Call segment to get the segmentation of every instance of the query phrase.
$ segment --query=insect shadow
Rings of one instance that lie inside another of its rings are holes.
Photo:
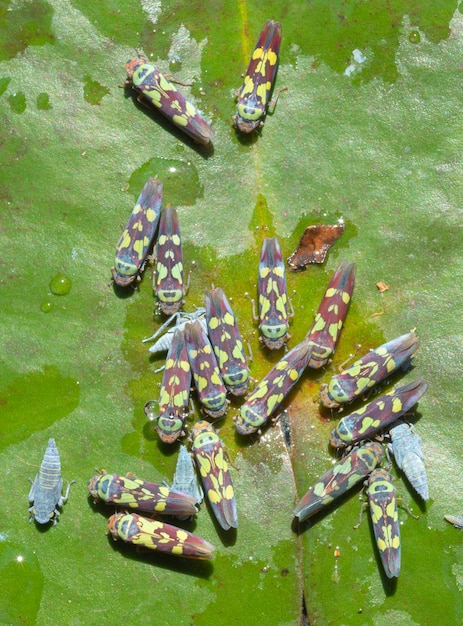
[[[206,145],[199,144],[186,134],[180,130],[161,113],[155,107],[145,103],[136,90],[132,88],[130,84],[126,83],[122,86],[124,89],[124,95],[126,99],[131,98],[135,106],[148,117],[157,124],[164,130],[193,149],[201,156],[206,159],[210,158],[214,153],[214,148],[212,142]]]
[[[40,524],[34,520],[33,521],[35,526],[38,532],[42,533],[46,533],[55,525],[52,523]]]
[[[259,139],[262,135],[262,127],[248,134],[244,134],[239,131],[235,128],[231,129],[231,135],[234,132],[235,135],[240,144],[244,146],[251,146],[255,144]]]
[[[207,508],[208,512],[213,523],[218,536],[221,541],[223,546],[228,547],[236,545],[237,535],[237,529],[232,527],[227,530],[223,529],[218,522],[206,496],[201,506]]]

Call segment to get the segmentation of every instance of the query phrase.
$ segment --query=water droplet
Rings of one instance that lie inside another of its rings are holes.
[[[420,34],[419,32],[415,30],[416,31],[411,31],[408,38],[411,43],[419,43],[421,39]]]
[[[50,105],[49,97],[47,93],[41,92],[43,93],[38,94],[36,102],[37,109],[42,110],[48,110],[53,108],[51,104]]]
[[[54,295],[67,295],[70,291],[72,285],[72,281],[67,275],[63,273],[59,273],[52,278],[50,282],[50,289]]]
[[[54,307],[54,303],[49,300],[48,300],[41,303],[40,308],[42,312],[46,313],[50,312],[53,308]]]
[[[154,421],[158,416],[159,411],[158,410],[158,402],[154,400],[150,400],[145,403],[144,407],[144,411],[147,417],[150,421]]]

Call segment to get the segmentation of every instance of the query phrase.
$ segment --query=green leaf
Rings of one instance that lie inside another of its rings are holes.
[[[89,624],[131,619],[131,623],[194,624],[294,624],[300,621],[303,595],[311,624],[393,624],[462,623],[461,535],[442,519],[444,514],[462,514],[463,497],[457,487],[461,469],[462,273],[461,230],[461,59],[463,18],[453,2],[269,2],[236,3],[39,1],[7,3],[0,11],[0,141],[2,376],[0,386],[0,490],[3,500],[0,536],[1,622],[17,624]],[[345,232],[329,252],[325,264],[287,275],[295,311],[289,348],[305,336],[333,271],[343,258],[358,263],[354,298],[333,362],[320,372],[306,372],[286,402],[292,442],[288,450],[278,425],[268,427],[260,439],[242,440],[233,430],[234,403],[219,430],[238,469],[231,468],[240,512],[237,533],[221,533],[204,504],[190,529],[216,546],[216,558],[208,564],[137,552],[106,539],[106,519],[114,511],[90,502],[85,485],[96,467],[159,482],[173,480],[177,451],[163,449],[142,410],[146,400],[157,397],[162,359],[150,359],[144,339],[163,321],[154,315],[149,269],[136,290],[120,298],[108,284],[117,240],[147,177],[157,175],[165,184],[165,201],[178,206],[187,269],[193,268],[186,310],[203,305],[203,293],[213,283],[226,291],[253,352],[252,375],[259,380],[281,356],[261,350],[245,292],[255,297],[259,251],[263,237],[278,235],[285,257],[294,250],[307,224],[346,222]],[[423,374],[430,388],[419,404],[416,428],[424,442],[431,499],[425,506],[397,472],[396,490],[421,518],[417,521],[402,512],[402,573],[396,585],[384,579],[367,521],[356,531],[359,489],[299,530],[291,513],[296,501],[334,462],[327,438],[337,418],[319,410],[318,391],[343,361],[415,327],[422,343],[412,372],[393,378],[398,383]],[[193,87],[180,87],[212,122],[216,134],[211,152],[197,146],[163,117],[139,107],[124,84],[124,65],[137,48],[144,51],[161,69]],[[276,88],[288,86],[258,136],[242,139],[232,130],[233,98],[262,26],[269,17],[282,22],[283,40]],[[44,529],[28,523],[28,478],[36,475],[49,437],[54,437],[60,450],[64,481],[76,479],[58,525]],[[64,273],[72,282],[68,295],[50,293],[50,280]],[[382,294],[374,286],[381,280],[390,287]]]

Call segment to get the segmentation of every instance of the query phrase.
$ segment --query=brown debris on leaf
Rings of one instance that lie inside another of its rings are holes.
[[[379,292],[382,293],[388,290],[389,289],[388,285],[384,282],[382,281],[380,281],[376,283],[376,286]]]
[[[334,225],[314,225],[307,227],[301,239],[295,252],[288,257],[287,261],[290,267],[293,271],[304,270],[309,264],[313,263],[322,264],[329,249],[343,233],[345,225],[341,223]]]

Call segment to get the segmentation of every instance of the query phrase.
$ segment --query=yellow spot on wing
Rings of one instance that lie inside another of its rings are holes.
[[[234,497],[234,492],[233,487],[232,485],[228,485],[224,491],[224,495],[225,499],[230,500],[232,500]]]
[[[219,493],[218,494],[215,490],[209,489],[208,492],[208,498],[210,502],[215,504],[219,503],[222,499],[222,498]]]
[[[188,119],[186,116],[180,115],[173,115],[172,118],[172,120],[176,125],[181,126],[187,126],[188,124]]]

